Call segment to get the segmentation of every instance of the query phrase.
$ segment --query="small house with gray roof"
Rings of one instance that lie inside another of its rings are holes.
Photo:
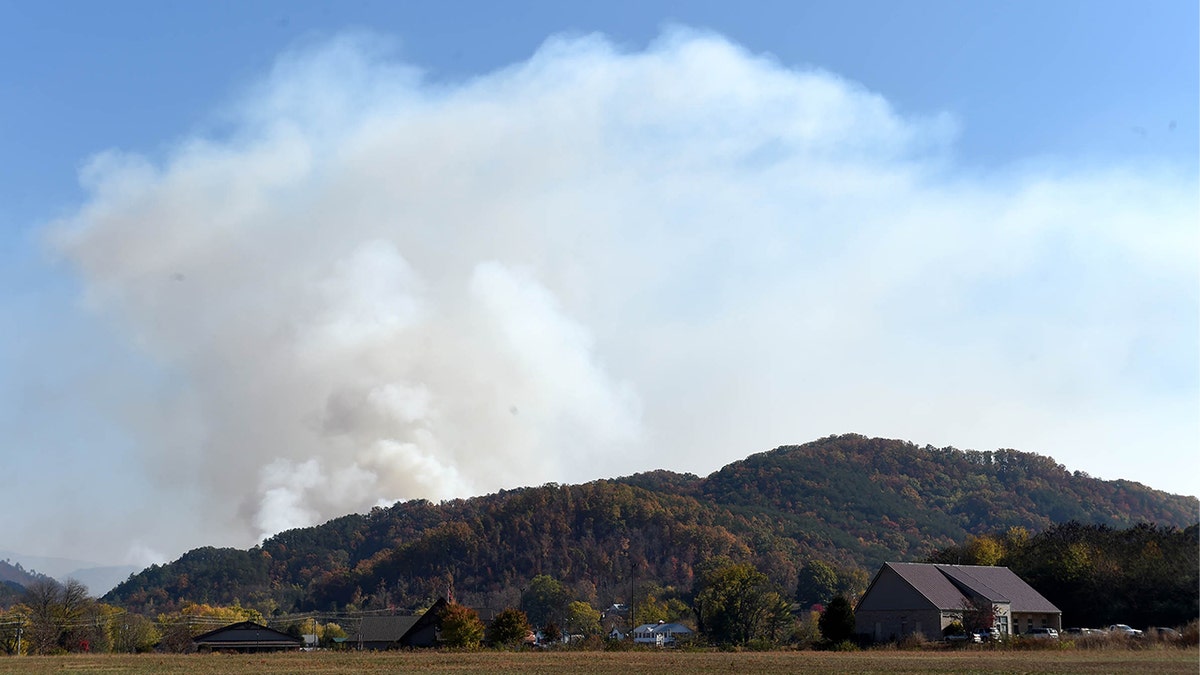
[[[364,617],[356,630],[347,641],[359,650],[385,650],[436,646],[439,635],[441,620],[447,606],[445,599],[439,598],[427,611],[420,615],[406,616],[382,616]]]
[[[299,650],[302,646],[301,639],[251,621],[242,621],[193,637],[193,648],[202,652],[234,652],[251,653]]]
[[[990,602],[995,610],[996,621],[994,629],[1003,635],[1027,632],[1035,627],[1047,627],[1061,630],[1061,611],[1007,567],[913,563],[885,563],[873,579],[855,609],[856,631],[879,642],[892,641],[913,634],[921,634],[930,639],[941,639],[943,630],[953,621],[961,620],[965,609],[980,602]]]

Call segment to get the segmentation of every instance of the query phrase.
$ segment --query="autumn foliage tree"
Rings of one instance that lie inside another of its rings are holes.
[[[158,615],[158,621],[162,634],[161,646],[168,651],[185,652],[191,648],[193,637],[228,624],[244,621],[265,622],[262,614],[256,610],[236,605],[226,607],[197,603],[187,603],[179,611]]]
[[[601,632],[601,613],[586,602],[576,601],[568,605],[566,627],[570,633],[587,636],[596,635]]]
[[[458,604],[448,604],[442,615],[440,637],[441,642],[445,647],[472,649],[479,647],[485,633],[485,627],[474,610]]]

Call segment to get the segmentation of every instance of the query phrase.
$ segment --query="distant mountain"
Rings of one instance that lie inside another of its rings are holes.
[[[0,581],[0,609],[8,607],[19,602],[24,594],[24,587],[16,582],[10,581]]]
[[[11,559],[0,560],[0,582],[6,582],[15,584],[24,587],[44,576],[34,571],[27,570],[18,562],[12,562]]]
[[[107,566],[84,568],[74,570],[60,579],[62,581],[68,578],[72,578],[85,584],[93,595],[102,596],[142,569],[141,567],[126,565],[120,566]]]
[[[25,587],[45,577],[36,572],[24,569],[20,563],[15,563],[8,560],[0,560],[0,607],[6,607],[19,601],[24,592]]]
[[[99,563],[73,559],[39,556],[30,556],[10,551],[0,551],[0,559],[9,561],[36,575],[45,575],[62,582],[70,578],[84,583],[92,594],[98,596],[103,595],[141,569],[135,566],[106,566]],[[0,572],[0,580],[5,580],[4,576]]]
[[[537,574],[551,574],[603,603],[624,596],[632,581],[690,587],[695,566],[716,554],[749,561],[786,588],[793,588],[803,561],[815,557],[843,566],[872,570],[885,560],[914,560],[975,535],[1019,527],[1035,532],[1066,521],[1121,527],[1145,521],[1172,528],[1195,524],[1200,505],[1193,497],[1172,495],[1128,481],[1105,481],[1067,470],[1048,457],[1011,450],[975,452],[846,434],[754,455],[703,478],[664,470],[571,486],[554,484],[435,504],[419,499],[276,535],[251,550],[200,548],[167,565],[150,567],[116,587],[105,599],[137,609],[165,609],[185,600],[226,604],[236,601],[282,610],[419,606],[453,585],[458,598],[484,607],[514,604],[523,584]]]

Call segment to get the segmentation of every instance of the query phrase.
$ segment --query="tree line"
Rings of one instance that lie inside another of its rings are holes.
[[[939,550],[928,558],[929,562],[1006,566],[1062,610],[1064,626],[1093,627],[1122,623],[1137,626],[1179,626],[1200,617],[1200,525],[1181,528],[1144,524],[1122,529],[1070,521],[1031,535],[1026,529],[1014,527],[997,533],[967,537],[962,543]]]
[[[150,616],[129,611],[125,608],[102,602],[89,595],[87,587],[72,578],[62,583],[44,576],[23,588],[19,596],[0,611],[0,653],[8,655],[47,655],[67,653],[141,653],[156,650],[171,652],[186,652],[192,648],[192,638],[211,630],[242,621],[253,621],[265,625],[270,623],[259,610],[238,605],[222,606],[188,603],[173,611]],[[303,630],[312,631],[328,645],[333,637],[345,637],[346,633],[336,623],[290,621],[280,627],[297,638]]]

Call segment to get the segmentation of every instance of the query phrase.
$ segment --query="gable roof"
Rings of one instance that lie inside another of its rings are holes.
[[[448,604],[444,598],[440,598],[418,618],[400,638],[401,645],[414,647],[413,642],[417,637],[417,633],[430,627],[435,631],[440,630],[442,619],[447,610]],[[435,639],[436,633],[426,639],[431,640]]]
[[[198,645],[208,643],[258,645],[286,643],[299,646],[303,643],[300,639],[251,621],[243,621],[210,631],[193,638],[193,642]]]
[[[938,609],[956,609],[961,608],[966,595],[938,570],[936,565],[905,563],[885,563],[884,568],[890,569]],[[869,587],[867,593],[871,593]],[[884,573],[882,568],[880,574]]]
[[[354,641],[371,642],[392,642],[397,641],[415,625],[420,617],[416,616],[380,616],[376,617],[365,617],[361,619],[358,632],[354,637]]]
[[[397,642],[406,647],[405,640],[422,629],[431,626],[437,629],[448,604],[444,598],[440,598],[422,615],[364,617],[360,622],[358,632],[352,639],[357,642],[388,643]]]
[[[669,623],[659,622],[657,623],[649,623],[641,625],[634,629],[634,632],[639,632],[686,633],[693,633],[691,629],[679,623]]]
[[[940,570],[994,602],[1007,601],[1015,612],[1060,612],[1060,610],[1007,567],[992,566],[938,565]]]
[[[915,563],[889,563],[884,564],[864,595],[864,600],[886,568],[892,571],[937,608],[943,610],[959,610],[969,598],[981,597],[994,603],[1009,604],[1011,612],[1043,612],[1056,613],[1061,611],[1006,567]]]

